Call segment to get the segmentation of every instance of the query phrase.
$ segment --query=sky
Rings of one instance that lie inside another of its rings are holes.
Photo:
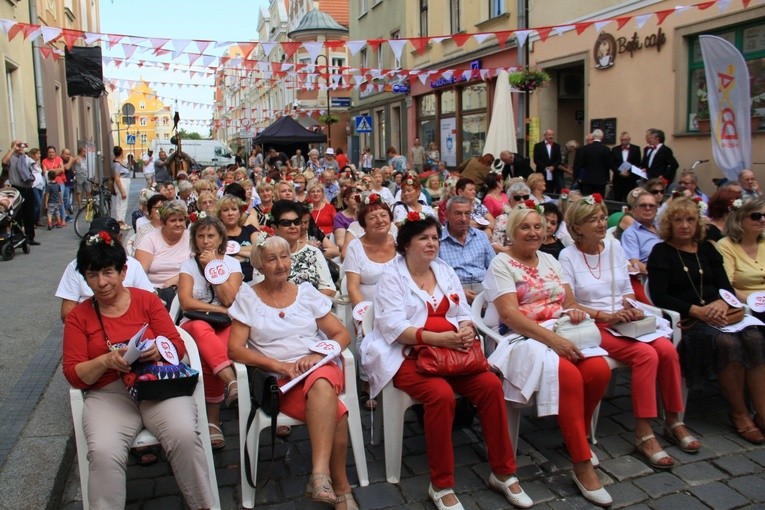
[[[268,0],[100,0],[100,32],[105,33],[176,39],[201,39],[219,41],[244,41],[257,39],[257,24],[261,6],[268,7]],[[157,93],[168,105],[168,99],[174,99],[198,103],[212,104],[214,100],[213,79],[196,76],[191,80],[187,74],[150,67],[125,66],[118,68],[111,65],[104,67],[104,78],[155,81],[207,85],[198,87],[156,86]],[[179,105],[181,119],[211,119],[211,110],[199,107]],[[150,53],[141,54],[137,51],[133,58],[155,61],[171,61],[170,55],[159,59]],[[119,58],[124,58],[123,50],[117,45],[111,49],[104,45],[104,54]],[[186,130],[199,132],[205,136],[209,129],[186,126]],[[221,54],[225,48],[214,49],[212,44],[205,53]],[[114,91],[123,98],[127,97],[127,89]],[[188,59],[182,55],[181,60],[187,65]],[[187,50],[197,51],[192,44]]]

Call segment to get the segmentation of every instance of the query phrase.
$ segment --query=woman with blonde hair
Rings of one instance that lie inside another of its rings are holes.
[[[545,177],[542,173],[536,172],[529,175],[526,180],[526,184],[530,190],[531,194],[531,198],[535,203],[540,204],[548,202],[552,202],[552,199],[544,194],[546,184],[545,181]]]
[[[337,213],[335,208],[327,199],[325,193],[324,186],[317,178],[309,183],[307,187],[309,202],[312,206],[311,211],[311,215],[319,229],[326,235],[330,235],[333,230],[334,220]]]
[[[204,212],[212,214],[214,211],[216,200],[215,195],[210,191],[204,191],[199,194],[197,201],[197,206],[198,212]]]
[[[758,262],[765,259],[765,198],[759,197],[746,200],[734,200],[731,206],[732,210],[728,217],[725,231],[727,235],[716,244],[717,249],[722,255],[727,275],[739,299],[745,301],[751,293],[765,290],[765,268]]]

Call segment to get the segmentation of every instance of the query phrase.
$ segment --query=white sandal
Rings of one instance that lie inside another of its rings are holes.
[[[461,503],[460,504],[459,499],[455,505],[449,506],[446,505],[442,502],[442,498],[450,494],[454,494],[453,488],[446,488],[436,492],[432,484],[429,484],[428,493],[431,500],[434,504],[438,510],[465,510]]]
[[[208,427],[218,432],[208,434],[210,435],[211,446],[213,450],[218,450],[224,448],[226,444],[225,436],[223,435],[221,427],[217,425],[212,423],[208,423]]]

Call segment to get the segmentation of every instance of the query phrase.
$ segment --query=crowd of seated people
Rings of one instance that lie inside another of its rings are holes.
[[[356,341],[360,376],[359,395],[365,409],[374,412],[381,389],[388,383],[421,402],[430,475],[429,496],[438,508],[458,509],[451,430],[455,391],[476,405],[491,470],[487,484],[519,508],[534,504],[519,485],[503,399],[525,405],[534,394],[539,416],[557,415],[562,441],[571,456],[573,482],[586,500],[607,507],[613,500],[597,476],[598,461],[587,442],[592,416],[612,376],[605,355],[627,366],[632,372],[631,395],[636,449],[651,467],[668,470],[679,463],[657,441],[651,421],[663,415],[662,436],[686,453],[697,453],[703,444],[680,418],[684,410],[681,380],[692,390],[716,375],[727,403],[731,424],[744,441],[765,444],[765,344],[760,326],[750,326],[731,333],[719,330],[735,315],[718,291],[725,288],[743,301],[765,285],[765,199],[755,195],[742,200],[740,186],[731,182],[706,199],[693,172],[683,172],[672,194],[662,179],[652,179],[626,193],[628,211],[614,218],[612,230],[603,196],[562,189],[556,200],[545,194],[545,174],[512,177],[493,170],[483,178],[485,190],[458,174],[445,176],[439,164],[421,173],[394,172],[391,165],[359,171],[352,165],[337,166],[341,158],[311,150],[306,159],[251,156],[248,169],[217,172],[210,168],[176,186],[164,182],[142,192],[143,211],[133,245],[135,259],[128,258],[126,287],[137,281],[157,294],[167,309],[175,298],[183,311],[228,313],[234,323],[219,329],[204,321],[184,318],[181,325],[199,345],[212,447],[221,449],[226,443],[219,424],[221,403],[232,407],[239,396],[232,360],[277,373],[280,385],[306,371],[321,358],[309,350],[316,337],[332,338],[344,349]],[[347,410],[338,400],[343,374],[328,364],[286,396],[282,411],[307,423],[314,453],[307,493],[313,500],[345,508],[357,508],[344,470],[348,431]],[[469,304],[482,292],[487,304],[485,322],[504,338],[517,338],[497,373],[487,369],[460,375],[426,375],[418,370],[418,356],[429,346],[465,353],[477,336]],[[644,343],[615,333],[612,327],[645,318],[640,302],[680,313],[682,338],[677,346],[665,335]],[[62,293],[62,319],[78,306],[109,263],[97,259],[69,269],[69,286],[78,292]],[[91,371],[87,359],[76,358],[68,362],[68,379],[78,387],[103,387],[123,368],[115,361],[104,374]],[[601,351],[584,349],[550,327],[563,318],[574,326],[593,322]],[[360,315],[371,307],[375,314],[372,330],[362,333],[360,316],[344,324],[331,311],[341,288]],[[211,283],[205,272],[206,264],[217,261],[228,267],[228,279]],[[83,341],[77,322],[68,320],[65,334]]]

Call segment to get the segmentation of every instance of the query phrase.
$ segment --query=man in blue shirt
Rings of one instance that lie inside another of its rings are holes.
[[[641,273],[646,273],[646,262],[654,246],[661,242],[655,223],[657,212],[657,203],[654,195],[647,192],[638,192],[639,196],[636,200],[632,212],[635,221],[624,231],[621,237],[621,242],[625,256],[633,268]]]
[[[446,216],[447,220],[446,227],[442,231],[440,242],[439,256],[454,269],[462,284],[467,299],[470,304],[477,294],[483,290],[482,283],[486,271],[495,253],[486,235],[479,230],[470,226],[472,214],[472,202],[463,196],[453,196],[447,201]]]

